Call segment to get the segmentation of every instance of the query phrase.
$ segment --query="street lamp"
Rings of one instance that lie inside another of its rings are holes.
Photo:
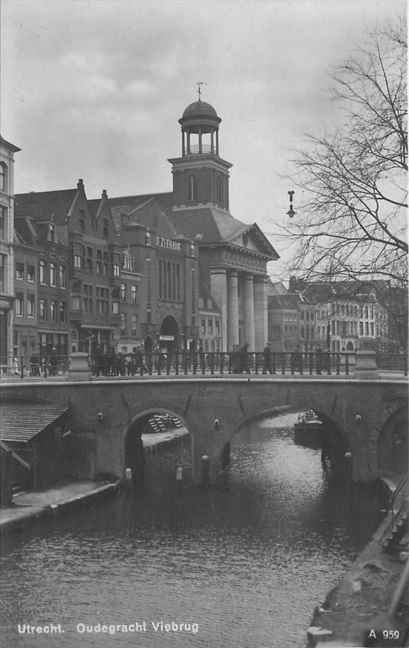
[[[296,213],[293,208],[293,197],[295,192],[294,190],[290,190],[288,191],[289,199],[289,209],[287,213],[287,215],[291,218],[293,218],[294,217]]]

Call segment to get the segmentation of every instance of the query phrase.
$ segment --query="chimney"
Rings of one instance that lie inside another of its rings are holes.
[[[81,177],[79,180],[78,178],[77,187],[79,189],[84,189],[83,179]]]

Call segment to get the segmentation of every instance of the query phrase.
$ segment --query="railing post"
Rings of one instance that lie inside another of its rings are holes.
[[[309,375],[313,375],[314,369],[314,364],[313,359],[314,361],[313,353],[309,352],[308,355],[309,373]]]
[[[286,362],[286,356],[285,352],[281,352],[281,372],[283,376],[285,374]]]
[[[295,369],[295,355],[292,351],[290,354],[290,363],[291,375],[294,375]]]
[[[175,374],[178,375],[179,375],[179,355],[178,351],[176,351],[175,356]]]
[[[220,352],[220,364],[219,371],[220,369],[220,374],[223,375],[224,371],[224,358],[225,360],[224,352]]]
[[[232,354],[230,353],[228,353],[228,373],[231,374],[232,372]]]
[[[347,353],[345,357],[345,374],[348,375],[349,375],[349,354]]]
[[[272,372],[275,376],[276,372],[276,353],[274,352],[272,352]]]
[[[339,353],[337,353],[336,356],[336,374],[339,375],[340,375],[340,366],[341,362],[340,361],[341,357]]]

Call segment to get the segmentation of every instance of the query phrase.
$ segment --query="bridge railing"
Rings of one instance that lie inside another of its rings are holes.
[[[281,375],[351,375],[355,362],[355,353],[299,353],[281,352],[261,353],[234,351],[229,353],[221,352],[182,352],[166,353],[137,354],[120,357],[112,361],[108,361],[102,357],[93,361],[92,366],[93,374],[97,376],[174,375],[220,375],[243,374],[256,375],[260,374]]]
[[[147,353],[104,355],[89,358],[90,373],[95,377],[119,377],[150,376],[223,375],[246,374],[250,375],[347,376],[354,374],[356,359],[355,353],[301,352],[246,352],[242,351],[224,352],[195,352],[181,351],[168,354],[159,352]],[[69,376],[70,359],[68,355],[55,355],[47,357],[34,356],[29,359],[15,358],[10,363],[0,363],[0,379],[45,379]],[[407,375],[408,371],[407,357],[403,355],[377,354],[377,365],[380,370]]]

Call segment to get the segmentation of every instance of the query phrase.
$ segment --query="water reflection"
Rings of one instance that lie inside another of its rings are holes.
[[[285,418],[277,422],[281,429],[272,431],[271,422],[264,422],[238,434],[232,444],[232,466],[214,489],[185,488],[179,496],[173,489],[147,489],[142,493],[122,496],[41,525],[37,529],[3,541],[0,580],[1,597],[0,614],[3,646],[73,647],[116,646],[154,648],[225,646],[229,648],[290,648],[303,645],[306,628],[314,605],[321,600],[369,537],[380,518],[379,505],[368,492],[363,498],[353,489],[323,478],[319,451],[295,446],[288,426],[292,420]],[[147,632],[106,634],[75,634],[76,623],[96,624],[101,623],[125,624],[147,621]],[[60,622],[66,631],[57,638],[40,636],[32,638],[16,635],[16,624]],[[198,634],[184,631],[155,632],[149,623],[161,621],[199,624]]]

